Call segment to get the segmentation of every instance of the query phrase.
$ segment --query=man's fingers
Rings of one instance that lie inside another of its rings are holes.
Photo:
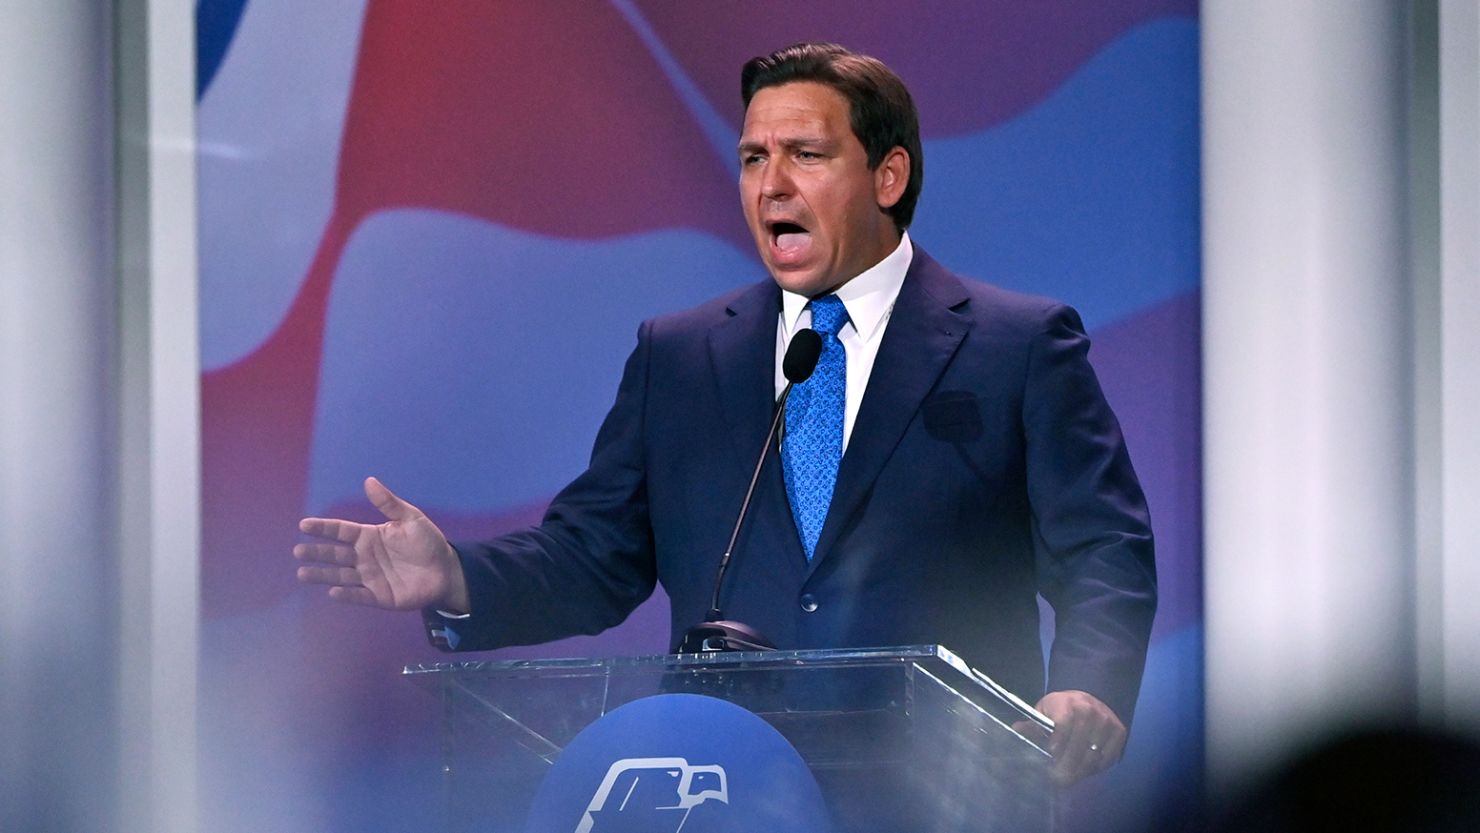
[[[1048,738],[1048,750],[1056,759],[1067,753],[1071,747],[1078,726],[1075,720],[1067,719],[1069,715],[1049,715],[1055,722],[1055,729]]]
[[[1097,762],[1088,759],[1101,753],[1090,751],[1090,743],[1081,737],[1077,742],[1069,743],[1061,754],[1056,757],[1054,766],[1056,779],[1065,784],[1070,784],[1091,773],[1099,770],[1097,766],[1091,769]]]
[[[311,517],[302,519],[299,524],[299,528],[303,533],[317,537],[341,542],[347,544],[352,544],[358,539],[361,530],[365,525],[350,521]]]
[[[1061,722],[1061,731],[1073,731],[1068,735],[1064,735],[1059,750],[1054,753],[1054,777],[1059,783],[1067,785],[1103,771],[1118,761],[1124,749],[1126,734],[1119,724],[1098,719],[1098,714],[1081,715],[1079,720]]]
[[[1016,721],[1012,726],[1012,730],[1046,750],[1051,736],[1050,732],[1037,722],[1029,720]]]
[[[1055,722],[1055,730],[1049,741],[1049,751],[1054,756],[1053,775],[1055,780],[1066,785],[1104,770],[1118,761],[1123,751],[1127,735],[1124,725],[1109,707],[1097,698],[1084,691],[1051,691],[1038,702],[1038,709]]]
[[[1059,719],[1049,743],[1049,750],[1053,758],[1053,775],[1056,781],[1063,785],[1071,784],[1083,777],[1084,758],[1088,753],[1089,742],[1085,737],[1084,727],[1078,725],[1076,721]]]
[[[329,595],[332,600],[341,603],[373,607],[382,607],[371,591],[363,587],[352,587],[336,586],[329,589]]]
[[[363,584],[358,572],[352,568],[346,567],[330,567],[305,565],[299,567],[297,571],[297,577],[301,582],[316,584],[325,584],[340,587],[353,587]]]
[[[299,560],[346,566],[354,566],[357,561],[353,547],[342,544],[299,543],[293,547],[293,556]]]
[[[372,525],[331,518],[308,517],[300,520],[299,529],[306,534],[347,544],[353,544],[366,528]],[[416,507],[395,495],[376,478],[370,477],[365,482],[364,487],[367,498],[387,519],[394,521],[408,520],[417,517],[420,513]]]
[[[394,521],[410,520],[420,513],[416,507],[400,498],[388,489],[376,477],[368,477],[364,483],[365,494],[372,504],[388,519]]]
[[[1123,736],[1118,738],[1110,733],[1109,727],[1103,727],[1099,732],[1083,732],[1076,746],[1079,754],[1073,756],[1065,762],[1066,777],[1070,783],[1105,770],[1117,761],[1124,744]]]
[[[1123,754],[1128,735],[1123,732],[1112,732],[1110,737],[1101,744],[1100,756],[1103,760],[1103,766],[1106,767],[1119,761]]]

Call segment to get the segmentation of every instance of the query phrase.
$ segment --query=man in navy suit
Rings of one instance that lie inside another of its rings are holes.
[[[365,493],[388,519],[377,526],[310,517],[300,529],[326,541],[297,546],[300,580],[326,584],[337,601],[424,612],[439,645],[465,651],[541,642],[616,625],[661,582],[672,603],[673,644],[707,612],[717,565],[782,386],[781,359],[794,333],[809,325],[825,331],[820,367],[788,403],[786,438],[763,474],[727,580],[723,610],[788,648],[944,643],[1011,690],[1031,698],[1058,725],[1049,745],[1065,782],[1100,771],[1120,758],[1138,692],[1156,599],[1152,539],[1145,503],[1113,415],[1087,361],[1088,342],[1076,313],[1062,305],[958,278],[914,246],[907,232],[924,175],[915,108],[902,82],[879,61],[829,44],[800,44],[748,62],[741,76],[747,115],[739,144],[741,197],[747,221],[772,280],[641,326],[614,405],[598,435],[589,468],[555,498],[541,524],[490,541],[453,546],[424,514],[371,478]],[[1055,609],[1056,634],[1045,679],[1038,636],[1038,593]]]

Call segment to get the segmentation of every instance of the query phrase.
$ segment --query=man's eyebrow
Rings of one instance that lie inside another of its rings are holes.
[[[791,150],[803,148],[814,148],[831,146],[831,142],[827,139],[822,137],[796,137],[782,140],[781,144],[784,149]]]
[[[783,150],[795,150],[805,148],[825,148],[831,146],[832,142],[824,137],[794,137],[780,140],[779,144]],[[764,143],[757,141],[741,141],[738,146],[737,152],[742,155],[754,152],[761,152],[766,149]]]

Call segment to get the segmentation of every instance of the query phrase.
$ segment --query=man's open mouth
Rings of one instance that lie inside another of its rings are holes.
[[[798,251],[804,247],[810,242],[811,236],[808,230],[795,222],[787,221],[776,221],[768,224],[774,248],[783,253]]]

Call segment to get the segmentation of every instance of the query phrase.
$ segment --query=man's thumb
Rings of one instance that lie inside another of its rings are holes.
[[[364,485],[365,494],[370,501],[387,519],[395,521],[406,520],[413,518],[418,514],[417,508],[397,496],[376,478],[372,476],[367,478]]]

